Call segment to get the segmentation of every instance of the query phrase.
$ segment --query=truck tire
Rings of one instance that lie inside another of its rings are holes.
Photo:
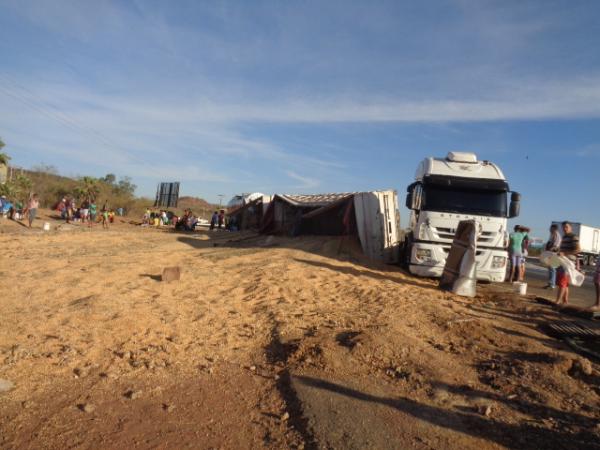
[[[410,262],[413,243],[412,234],[407,234],[403,243],[401,250],[400,260],[401,262],[401,266],[408,271],[409,271]]]

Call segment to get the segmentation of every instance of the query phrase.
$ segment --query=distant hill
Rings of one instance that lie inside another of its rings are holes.
[[[177,210],[191,209],[194,213],[203,218],[209,218],[213,211],[220,209],[219,205],[212,204],[201,198],[188,196],[183,196],[179,198],[178,206]]]
[[[17,195],[28,197],[30,193],[37,193],[42,207],[53,208],[62,197],[73,196],[78,203],[83,201],[84,195],[82,189],[82,177],[76,178],[60,175],[55,167],[42,165],[28,169],[24,169],[19,167],[9,166],[9,172],[15,180],[20,176],[25,177],[29,182],[29,186],[21,190]],[[143,214],[146,206],[153,203],[153,200],[134,196],[136,187],[127,176],[119,179],[112,175],[100,178],[94,178],[97,187],[96,204],[106,204],[111,208],[124,208],[126,212],[134,216]]]
[[[179,198],[179,208],[188,208],[194,210],[194,208],[199,209],[210,209],[216,206],[201,198],[188,196],[183,196]]]
[[[74,195],[80,182],[78,179],[60,175],[53,166],[42,166],[38,168],[26,169],[11,167],[15,176],[19,174],[24,175],[32,181],[31,191],[38,194],[42,206],[51,208],[63,197],[67,195]],[[100,191],[97,197],[99,203],[107,202],[112,207],[124,207],[128,214],[141,216],[147,207],[152,207],[155,198],[141,198],[134,195],[135,185],[130,184],[126,193],[118,190],[119,185],[116,179],[108,181],[104,178],[98,179]],[[179,200],[178,207],[173,210],[180,214],[186,209],[190,209],[200,217],[209,218],[212,212],[219,209],[219,205],[212,204],[201,198],[189,196],[181,196]],[[130,180],[125,178],[126,182]]]

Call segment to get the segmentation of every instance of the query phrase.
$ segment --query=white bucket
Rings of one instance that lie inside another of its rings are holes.
[[[527,283],[520,282],[517,282],[513,283],[515,290],[515,292],[519,294],[520,295],[526,295],[527,291]]]
[[[43,230],[45,231],[49,231],[50,229],[50,223],[46,222],[45,222],[43,226]]]

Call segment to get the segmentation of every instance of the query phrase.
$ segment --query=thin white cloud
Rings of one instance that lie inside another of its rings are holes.
[[[356,125],[384,123],[427,123],[451,127],[474,122],[600,118],[600,66],[569,64],[567,50],[560,50],[548,35],[579,26],[556,5],[547,7],[475,1],[440,2],[437,8],[393,4],[376,5],[342,2],[307,2],[300,7],[285,3],[221,3],[207,7],[197,2],[160,3],[63,0],[59,2],[0,0],[0,9],[23,19],[22,28],[32,35],[0,39],[0,48],[22,54],[13,63],[0,62],[0,135],[19,151],[38,152],[46,160],[57,158],[102,170],[114,165],[134,176],[176,177],[217,183],[235,178],[234,170],[268,165],[300,183],[300,188],[315,188],[316,179],[340,174],[346,163],[343,143],[333,150],[319,153],[328,143],[319,142],[312,128],[342,124],[347,131]],[[299,142],[270,131],[282,127],[306,127]],[[578,46],[581,61],[596,47]],[[557,70],[546,70],[551,61],[561,61]],[[582,148],[581,156],[594,153]]]
[[[296,181],[301,183],[292,187],[298,189],[311,189],[315,188],[319,186],[319,181],[310,177],[302,176],[291,170],[285,171],[286,175]]]
[[[593,143],[588,145],[587,145],[580,149],[574,152],[576,156],[583,158],[596,157],[600,157],[600,143]],[[571,152],[567,153],[571,154]]]

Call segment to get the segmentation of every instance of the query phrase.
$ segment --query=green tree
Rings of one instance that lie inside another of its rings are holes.
[[[110,173],[109,172],[102,180],[102,181],[108,184],[113,185],[116,181],[116,177],[114,174]]]
[[[119,181],[115,187],[115,193],[120,195],[133,196],[137,187],[134,183],[133,185],[131,178],[127,176],[123,176]]]
[[[31,180],[26,176],[21,174],[17,174],[12,180],[6,182],[2,187],[6,193],[3,192],[2,195],[5,195],[10,198],[20,201],[24,203],[28,200],[32,192],[31,192],[33,184]]]
[[[10,199],[13,197],[13,190],[12,183],[8,182],[5,183],[1,184],[0,185],[0,195],[5,196]]]
[[[6,153],[0,152],[0,167],[2,167],[2,174],[1,178],[3,181],[7,181],[6,180],[8,165],[10,158]],[[0,150],[5,146],[4,142],[0,139]],[[6,194],[0,194],[3,195],[8,195]]]
[[[93,177],[85,176],[79,180],[79,183],[75,190],[76,193],[80,199],[86,200],[90,202],[95,201],[99,193],[100,193],[99,180]]]

